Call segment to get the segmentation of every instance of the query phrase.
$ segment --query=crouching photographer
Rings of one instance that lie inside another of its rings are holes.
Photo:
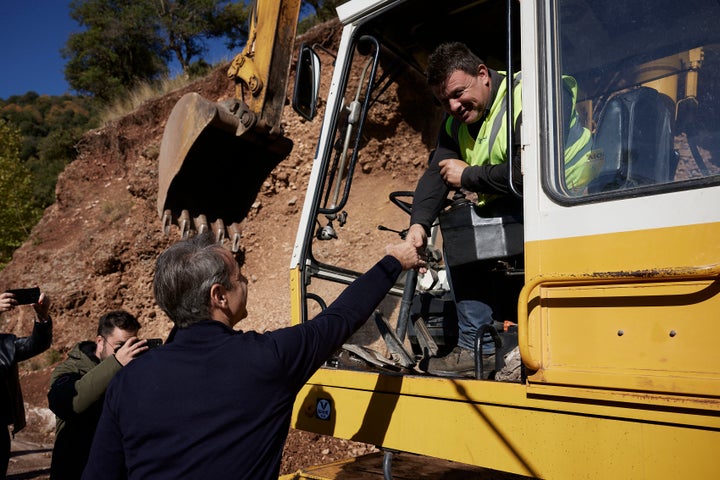
[[[69,353],[67,359],[56,367],[51,376],[51,385],[48,394],[49,407],[56,416],[56,438],[51,461],[51,479],[61,479],[66,480],[79,479],[85,466],[94,434],[102,409],[106,388],[116,373],[133,360],[156,344],[155,339],[147,340],[138,339],[138,333],[141,327],[137,319],[127,311],[117,310],[105,314],[99,320],[95,341],[81,341]]]

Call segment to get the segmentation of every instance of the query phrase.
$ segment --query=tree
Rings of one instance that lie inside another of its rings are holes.
[[[337,14],[335,9],[338,4],[342,3],[346,0],[303,0],[303,4],[311,6],[315,11],[315,16],[318,22],[323,22],[334,18]]]
[[[32,203],[32,185],[30,172],[23,166],[19,159],[21,136],[18,129],[4,120],[0,120],[0,268],[2,268],[11,260],[13,252],[21,245],[40,216],[40,210],[34,207]]]
[[[70,5],[71,17],[87,30],[72,34],[63,50],[63,55],[67,60],[65,75],[70,86],[78,92],[90,94],[103,101],[111,100],[141,82],[152,81],[168,73],[168,64],[174,57],[186,74],[203,70],[202,55],[207,51],[206,40],[213,37],[228,37],[232,43],[243,33],[237,26],[246,23],[249,9],[243,1],[235,4],[228,0],[73,0]]]
[[[65,68],[65,76],[70,86],[78,92],[89,94],[103,101],[109,101],[141,82],[155,79],[167,73],[169,56],[152,0],[73,0],[70,5],[71,17],[87,30],[71,34],[62,53],[67,62]]]
[[[243,37],[243,43],[247,36],[247,32],[237,26],[246,24],[249,8],[242,2],[233,3],[228,0],[156,0],[158,18],[165,42],[167,50],[171,52],[186,74],[190,71],[194,58],[199,58],[207,51],[206,40],[212,37],[228,37],[231,45],[239,35]]]
[[[229,51],[233,51],[244,46],[247,40],[249,32],[249,17],[253,6],[243,2],[237,2],[225,5],[214,20],[210,32],[210,36],[216,38],[226,38],[225,44]]]
[[[89,129],[97,126],[95,105],[89,98],[68,95],[58,96],[37,95],[33,92],[20,96],[12,96],[6,101],[0,100],[0,120],[4,120],[18,129],[21,137],[19,160],[22,165],[29,170],[32,176],[33,194],[33,205],[39,209],[43,209],[55,201],[54,194],[57,174],[76,157],[75,145],[83,134]]]
[[[315,25],[325,22],[337,16],[336,10],[336,6],[347,0],[302,0],[303,7],[300,14],[300,19],[297,30],[299,34],[305,33]],[[312,14],[311,10],[315,12]]]

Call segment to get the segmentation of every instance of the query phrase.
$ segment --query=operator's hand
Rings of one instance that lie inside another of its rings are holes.
[[[445,183],[452,188],[461,188],[461,179],[463,170],[468,167],[467,163],[461,160],[455,159],[446,159],[439,162],[440,174]]]
[[[418,224],[412,224],[409,228],[405,238],[405,241],[409,243],[413,246],[420,252],[424,251],[427,244],[427,235],[425,229],[422,225]]]
[[[419,256],[417,249],[409,242],[405,241],[399,243],[386,246],[385,250],[387,255],[390,255],[396,258],[401,264],[403,270],[414,269],[424,267],[426,264],[424,260]]]
[[[1,313],[13,310],[17,305],[17,301],[12,293],[5,292],[0,295],[0,313]]]
[[[120,364],[124,366],[136,358],[142,353],[148,350],[146,344],[146,340],[140,340],[136,337],[130,337],[116,353],[115,351],[115,357]]]
[[[50,297],[43,292],[40,297],[37,303],[33,304],[33,307],[40,322],[46,322],[49,317],[49,310],[51,303]]]
[[[405,241],[413,246],[422,260],[426,260],[426,256],[425,252],[427,244],[427,235],[424,227],[419,224],[414,224],[410,226],[406,235]],[[418,273],[424,274],[427,270],[425,265],[418,267]]]

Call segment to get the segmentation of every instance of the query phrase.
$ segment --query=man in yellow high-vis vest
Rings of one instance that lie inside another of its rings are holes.
[[[516,75],[512,84],[514,137],[512,171],[511,175],[508,159],[506,107],[507,79],[503,72],[492,70],[462,42],[440,44],[430,57],[426,74],[429,87],[447,114],[440,130],[436,148],[430,159],[428,168],[419,181],[414,194],[410,226],[406,239],[419,249],[424,251],[431,226],[444,206],[450,190],[462,189],[477,194],[479,207],[491,207],[500,203],[522,215],[522,200],[513,194],[509,186],[511,176],[516,191],[522,192],[519,127],[521,110],[520,74]],[[448,265],[458,320],[458,345],[444,357],[430,359],[426,366],[427,373],[439,375],[473,376],[475,371],[474,347],[476,334],[481,327],[493,322],[492,298],[487,298],[491,290],[478,265],[470,264],[458,266]],[[591,134],[579,123],[574,106],[578,89],[573,77],[563,77],[563,108],[569,123],[564,130],[565,146],[564,173],[568,190],[582,188],[592,177],[593,173],[588,160],[591,144]],[[494,345],[484,342],[482,354],[485,362],[494,362]]]

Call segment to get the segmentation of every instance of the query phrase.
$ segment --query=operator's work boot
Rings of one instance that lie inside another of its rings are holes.
[[[432,375],[445,376],[456,376],[475,377],[475,363],[473,350],[457,346],[449,353],[443,357],[438,357],[430,358],[427,365],[426,371]]]

